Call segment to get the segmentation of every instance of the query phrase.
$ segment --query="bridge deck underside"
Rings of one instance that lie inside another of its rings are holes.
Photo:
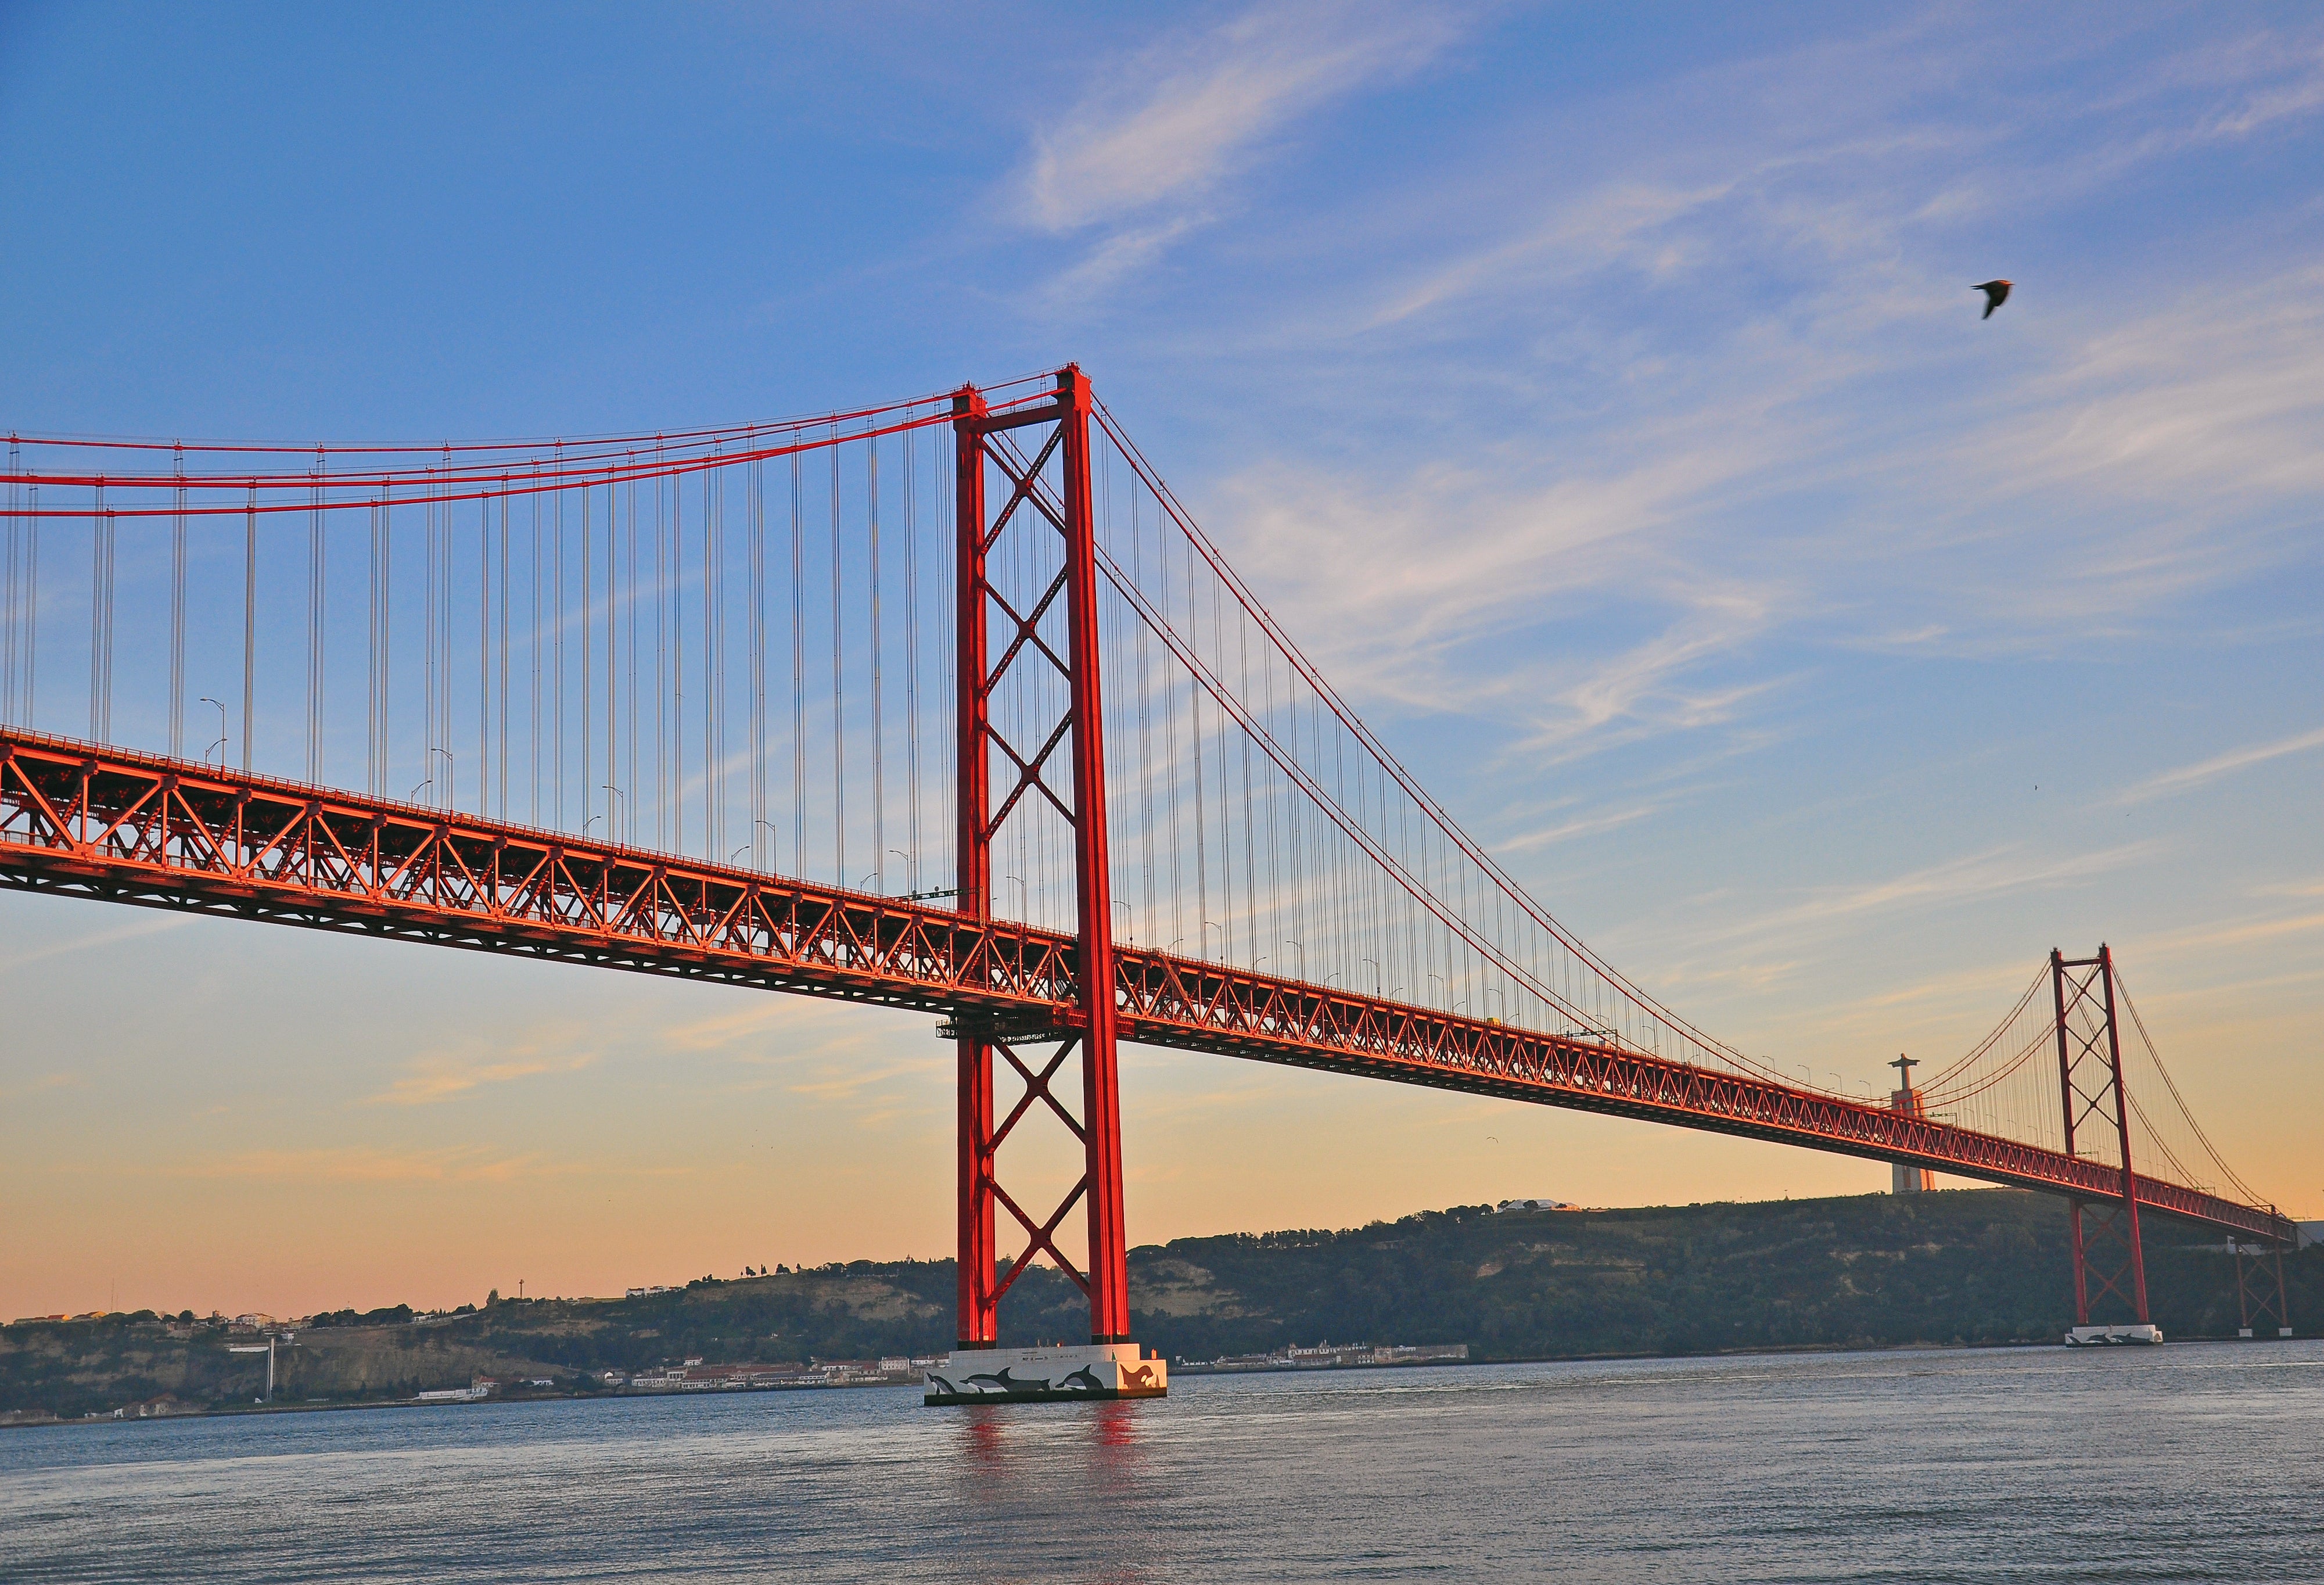
[[[0,885],[901,1006],[1023,1032],[1075,1024],[1074,940],[1056,932],[424,808],[9,730],[0,733]],[[1873,1107],[1582,1040],[1562,1038],[1127,947],[1116,953],[1116,992],[1123,1037],[1148,1043],[1574,1108],[1886,1161],[2093,1200],[2119,1196],[2121,1173],[2103,1163]],[[2269,1211],[2142,1174],[2135,1182],[2140,1204],[2249,1236],[2284,1239],[2290,1226]]]

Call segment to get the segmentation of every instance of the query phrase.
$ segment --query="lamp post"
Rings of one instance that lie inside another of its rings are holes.
[[[203,763],[208,764],[211,748],[220,751],[220,763],[223,766],[223,749],[227,741],[227,735],[226,724],[226,709],[222,702],[208,696],[201,696],[199,701],[210,703],[217,709],[219,716],[220,730],[218,738],[205,750]]]

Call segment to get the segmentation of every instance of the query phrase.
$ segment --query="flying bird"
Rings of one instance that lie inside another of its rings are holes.
[[[1981,319],[1988,319],[2008,298],[2014,283],[2005,279],[1997,279],[1976,284],[1972,289],[1985,292],[1987,301]]]

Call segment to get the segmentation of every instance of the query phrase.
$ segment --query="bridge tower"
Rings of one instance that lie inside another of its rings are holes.
[[[2239,1235],[2229,1235],[2235,1264],[2239,1307],[2239,1339],[2254,1338],[2255,1322],[2274,1321],[2277,1338],[2292,1337],[2282,1257],[2285,1247],[2282,1242],[2246,1243]],[[2271,1264],[2273,1288],[2270,1292]]]
[[[954,394],[957,547],[958,913],[977,920],[992,919],[993,843],[1007,823],[1047,807],[1071,827],[1077,939],[1075,1004],[1070,1027],[1053,1015],[1028,1023],[964,1012],[947,1027],[956,1043],[958,1183],[957,1345],[962,1351],[996,1349],[998,1302],[1037,1255],[1047,1255],[1087,1295],[1093,1349],[1043,1350],[1044,1354],[1097,1354],[1096,1375],[1119,1389],[1102,1395],[1145,1395],[1161,1390],[1163,1363],[1139,1364],[1128,1303],[1098,626],[1096,552],[1091,485],[1089,383],[1077,366],[1066,367],[1047,401],[991,408],[973,385]],[[997,1161],[1003,1142],[1035,1107],[1044,1107],[1083,1143],[1084,1172],[1050,1214],[1037,1220],[1001,1183]],[[1014,698],[1053,700],[1063,681],[1062,710],[1003,730],[992,706],[1004,683],[1027,685]],[[996,1212],[1005,1210],[1028,1240],[1005,1276],[997,1270]],[[1027,1087],[1020,1103],[995,1126],[995,1057],[1011,1067]],[[1085,1265],[1059,1247],[1057,1228],[1078,1203],[1087,1227]],[[1035,1362],[1061,1376],[1080,1361],[1047,1359],[984,1371],[1013,1386],[1038,1379]],[[1076,1052],[1082,1081],[1078,1117],[1061,1099],[1052,1081]],[[996,1395],[941,1391],[931,1376],[931,1403]],[[1052,1047],[1047,1058],[1019,1054],[1032,1046]],[[996,769],[1009,783],[994,803]],[[1007,492],[996,507],[988,483]]]
[[[2095,959],[2070,961],[2053,948],[2051,961],[2066,1154],[2090,1156],[2093,1133],[2111,1133],[2118,1153],[2120,1192],[2103,1200],[2070,1198],[2068,1208],[2077,1323],[2069,1341],[2161,1341],[2150,1320],[2117,1021],[2111,949],[2102,943]],[[2092,1310],[2107,1302],[2130,1312],[2130,1321],[2092,1325]]]

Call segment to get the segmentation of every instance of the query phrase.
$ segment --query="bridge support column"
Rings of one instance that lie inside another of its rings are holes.
[[[1074,775],[1074,814],[1083,1033],[1084,1119],[1086,1135],[1087,1224],[1092,1342],[1102,1345],[1131,1341],[1128,1302],[1110,876],[1090,439],[1091,394],[1088,380],[1074,365],[1060,375],[1057,397],[1064,456],[1065,568]]]
[[[2247,1245],[2239,1237],[2231,1237],[2239,1301],[2239,1338],[2254,1338],[2255,1326],[2273,1322],[2277,1338],[2288,1338],[2293,1335],[2288,1309],[2288,1293],[2282,1265],[2283,1245]],[[2268,1279],[2273,1275],[2273,1293]]]
[[[987,646],[984,617],[985,527],[983,434],[974,425],[986,415],[985,402],[971,388],[954,397],[957,553],[955,632],[957,643],[956,911],[973,919],[990,920],[989,757],[983,747],[988,725]],[[956,1341],[961,1349],[991,1349],[997,1345],[997,1251],[995,1235],[992,1047],[975,1025],[966,1025],[957,1034],[957,1160]]]
[[[2069,1200],[2069,1213],[2076,1322],[2069,1341],[2102,1340],[2161,1341],[2150,1320],[2121,1054],[2110,950],[2104,943],[2092,959],[2068,960],[2054,948],[2051,956],[2065,1146],[2068,1155],[2088,1155],[2077,1144],[2078,1129],[2087,1142],[2095,1130],[2111,1131],[2118,1155],[2120,1192],[2104,1200]],[[2129,1309],[2129,1324],[2092,1325],[2092,1307]]]
[[[1082,1288],[1090,1302],[1092,1344],[1117,1348],[1135,1366],[1128,1306],[1102,696],[1100,688],[1096,552],[1091,483],[1089,384],[1077,366],[1065,369],[1046,401],[1007,403],[996,412],[975,387],[963,387],[953,399],[956,450],[959,913],[991,921],[993,842],[1010,820],[1062,819],[1071,830],[1076,942],[1073,1027],[1036,1026],[1002,1010],[962,1015],[950,1028],[959,1045],[959,1342],[964,1349],[995,1346],[998,1302],[1036,1255],[1045,1255]],[[1049,1218],[1037,1221],[1000,1183],[996,1160],[1001,1143],[1038,1102],[1081,1139],[1085,1172]],[[1030,668],[1009,697],[1020,716],[1065,684],[1062,715],[1012,724],[1013,742],[994,721],[991,702],[1004,679]],[[1025,1083],[1025,1097],[995,1128],[993,1085],[996,1052]],[[1019,1223],[1029,1242],[1005,1276],[997,1272],[996,1210]],[[1086,1270],[1077,1268],[1057,1246],[1057,1226],[1078,1204],[1087,1227]],[[1067,1111],[1050,1080],[1075,1050],[1081,1063],[1080,1117]],[[1056,1041],[1056,1055],[1038,1069],[1019,1057],[1019,1045]],[[1031,905],[1032,882],[1013,876],[1020,911]],[[996,559],[1004,533],[1036,536]],[[1003,621],[997,661],[989,627],[996,615]],[[997,767],[1006,784],[996,811],[992,778]],[[1057,785],[1056,765],[1070,765],[1070,786]],[[1007,499],[994,511],[987,480]]]

